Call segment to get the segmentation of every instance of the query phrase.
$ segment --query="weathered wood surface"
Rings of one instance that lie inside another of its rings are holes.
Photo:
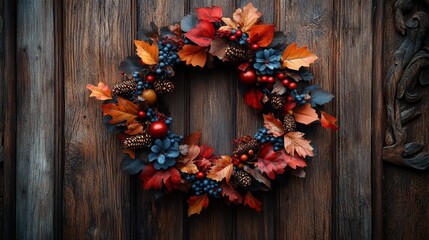
[[[130,195],[130,178],[120,170],[121,151],[118,141],[114,134],[108,134],[101,121],[102,115],[100,103],[88,97],[88,92],[85,88],[87,83],[97,84],[100,80],[110,85],[122,79],[116,67],[121,60],[131,53],[132,32],[131,25],[131,1],[114,0],[85,2],[69,0],[63,3],[63,28],[65,105],[64,132],[65,145],[64,180],[64,221],[63,226],[65,239],[128,239],[130,235],[131,216],[130,211],[131,200]]]
[[[17,144],[16,153],[16,203],[17,207],[16,212],[16,239],[52,239],[53,237],[54,172],[54,151],[55,141],[54,122],[55,116],[53,96],[55,95],[54,60],[53,1],[19,1],[17,5],[17,59],[19,70],[17,74],[17,133],[16,140]]]
[[[272,192],[257,194],[265,206],[260,214],[243,207],[225,206],[222,202],[212,201],[209,208],[200,215],[187,218],[186,194],[175,193],[158,200],[143,190],[139,180],[122,172],[119,167],[121,156],[120,147],[114,135],[109,135],[102,124],[99,102],[89,98],[85,85],[102,81],[112,85],[121,79],[116,67],[123,58],[135,51],[132,41],[139,29],[147,27],[152,21],[161,26],[180,21],[181,16],[203,6],[218,5],[224,7],[224,15],[231,15],[236,8],[245,5],[248,1],[204,0],[157,1],[133,0],[113,0],[92,2],[51,0],[38,2],[20,1],[1,1],[0,19],[11,24],[0,24],[0,141],[4,151],[4,192],[0,182],[0,203],[4,195],[4,239],[58,238],[73,239],[349,239],[380,239],[383,234],[386,239],[422,239],[428,235],[429,213],[426,202],[429,197],[427,172],[417,172],[386,165],[382,186],[381,152],[385,122],[381,92],[382,81],[395,51],[402,40],[395,32],[393,24],[393,0],[379,1],[300,1],[294,0],[252,1],[264,15],[264,21],[275,23],[278,30],[284,31],[289,42],[296,41],[301,45],[306,45],[320,57],[313,67],[315,82],[336,95],[335,101],[323,109],[339,117],[340,130],[336,133],[316,127],[309,136],[318,147],[318,155],[310,162],[305,179],[288,176],[285,185],[278,184]],[[214,69],[178,68],[175,94],[165,98],[174,119],[173,128],[180,134],[203,130],[203,143],[212,145],[220,155],[232,152],[232,138],[254,133],[261,123],[256,114],[244,104],[233,69],[227,66]],[[408,130],[409,137],[419,142],[428,143],[427,124],[429,117],[422,115]],[[421,104],[421,113],[429,113],[429,106]],[[15,168],[17,173],[16,204],[15,208]],[[18,131],[15,139],[15,125]]]

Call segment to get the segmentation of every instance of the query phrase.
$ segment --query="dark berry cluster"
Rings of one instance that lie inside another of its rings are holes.
[[[180,59],[178,55],[178,48],[175,42],[171,41],[167,40],[162,40],[158,42],[159,56],[159,61],[158,66],[156,70],[156,73],[160,75],[165,74],[167,77],[172,75],[172,71],[171,67],[175,65],[176,63],[180,63]]]
[[[192,184],[192,189],[197,196],[206,193],[211,197],[220,198],[221,194],[223,188],[219,187],[219,182],[216,181],[208,178],[203,178],[205,179],[196,179]]]
[[[266,143],[272,143],[274,151],[278,151],[282,149],[284,144],[283,139],[282,137],[277,138],[270,134],[268,134],[268,130],[264,127],[262,127],[255,133],[254,138],[258,141],[263,144]]]
[[[297,90],[296,89],[292,91],[291,90],[291,94],[295,101],[296,101],[297,105],[304,105],[306,102],[305,98],[305,94],[298,94]]]

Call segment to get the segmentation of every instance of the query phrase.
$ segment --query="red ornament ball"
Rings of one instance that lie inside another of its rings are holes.
[[[235,35],[232,35],[232,37],[231,35],[229,39],[232,41],[236,41],[237,39]]]
[[[277,72],[277,77],[279,80],[283,80],[285,78],[285,74],[281,72],[279,72],[278,74]]]
[[[297,88],[297,84],[295,82],[291,82],[288,87],[290,90],[293,90]]]
[[[149,130],[150,135],[154,138],[157,139],[163,138],[167,135],[168,131],[168,126],[162,121],[157,121],[152,123],[151,124]]]
[[[252,50],[253,50],[255,51],[259,49],[259,45],[257,44],[252,44],[252,47],[251,45]]]
[[[204,179],[205,177],[205,176],[204,172],[199,172],[195,174],[195,178],[198,179]]]
[[[288,87],[290,83],[288,79],[284,79],[282,82],[282,83],[284,87]]]
[[[248,71],[240,72],[240,82],[244,84],[250,85],[255,84],[257,80],[257,76],[255,72],[256,71],[250,70],[246,70]]]
[[[244,162],[248,160],[248,155],[246,154],[242,154],[240,157],[240,161]]]
[[[150,83],[154,82],[155,78],[153,75],[150,74],[146,76],[146,80],[149,84]]]
[[[146,117],[146,113],[143,111],[139,111],[138,114],[138,118],[145,118]]]
[[[242,37],[243,32],[241,30],[237,30],[235,34],[235,36],[240,38],[241,37]]]
[[[274,77],[270,76],[269,78],[268,76],[267,82],[273,84],[275,83],[275,81]]]

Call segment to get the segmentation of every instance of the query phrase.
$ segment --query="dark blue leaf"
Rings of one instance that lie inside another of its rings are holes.
[[[182,31],[187,32],[188,32],[197,25],[198,21],[197,17],[193,15],[189,14],[182,18],[181,23],[180,23]]]
[[[121,130],[119,128],[114,125],[110,124],[109,122],[112,118],[112,116],[108,115],[107,115],[103,117],[103,123],[106,127],[109,133],[117,133]]]
[[[274,34],[273,40],[267,48],[271,48],[280,49],[284,48],[284,47],[286,44],[286,38],[285,34],[281,31],[276,31]]]
[[[313,80],[313,75],[309,70],[305,68],[301,68],[299,72],[299,74],[301,77],[303,81],[309,81]]]
[[[311,96],[310,103],[312,107],[315,107],[317,105],[322,105],[331,101],[334,97],[335,96],[316,85],[312,85],[312,86],[307,87],[304,89],[304,93],[307,94],[309,94]]]
[[[151,22],[150,25],[150,29],[144,29],[137,32],[137,37],[139,40],[143,40],[151,43],[153,38],[154,38],[158,37],[158,28],[154,22]]]
[[[141,170],[144,168],[145,164],[139,159],[131,159],[127,153],[123,158],[120,165],[121,165],[121,169],[126,173],[131,175],[136,174]]]
[[[142,69],[142,65],[140,63],[140,58],[136,56],[130,56],[125,59],[125,60],[121,62],[118,68],[119,70],[120,71],[128,75],[129,76],[131,76],[134,71],[139,71]]]
[[[167,36],[175,36],[175,33],[171,32],[169,28],[170,27],[161,27],[160,29],[160,33],[161,33],[160,37],[163,38]]]

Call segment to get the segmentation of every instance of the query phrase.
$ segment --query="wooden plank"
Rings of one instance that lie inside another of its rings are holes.
[[[217,155],[229,155],[232,151],[232,141],[235,136],[236,123],[235,116],[236,74],[234,70],[223,66],[220,72],[218,66],[214,69],[202,69],[194,68],[190,71],[186,72],[186,76],[189,80],[190,90],[190,131],[202,131],[202,143],[214,146]],[[229,239],[233,238],[234,232],[233,228],[234,222],[234,207],[226,207],[223,202],[210,199],[210,207],[200,215],[189,218],[189,225],[187,230],[189,233],[189,239]],[[193,12],[195,8],[215,5],[223,8],[225,16],[231,16],[236,7],[233,1],[221,0],[210,1],[210,0],[202,1],[190,1],[190,10]]]
[[[4,88],[3,103],[1,107],[4,111],[4,123],[2,140],[1,144],[3,147],[4,189],[4,201],[1,205],[4,210],[3,215],[3,227],[4,231],[2,235],[3,239],[16,239],[15,230],[16,214],[15,210],[16,202],[16,3],[13,1],[1,1],[2,8],[3,25],[3,32],[4,34],[2,47],[4,51],[2,56],[5,61],[1,73]]]
[[[16,202],[16,235],[18,239],[29,239],[34,238],[49,239],[53,238],[53,208],[54,174],[54,103],[53,98],[55,91],[54,64],[54,53],[53,48],[54,44],[53,25],[53,1],[44,1],[40,2],[17,2],[17,62],[19,62],[17,74],[17,85],[19,89],[17,93],[17,149],[16,187],[17,191]]]
[[[384,133],[383,122],[384,111],[381,110],[383,105],[383,95],[381,94],[384,77],[383,76],[383,48],[379,47],[375,47],[373,57],[373,67],[372,102],[373,100],[372,109],[372,187],[372,222],[372,239],[382,239],[383,235],[382,183],[383,173],[383,167],[382,152],[384,140],[383,137]],[[384,8],[385,0],[380,0],[375,2],[375,9],[373,33],[373,46],[382,46],[384,42],[383,36],[383,30],[385,22]]]
[[[137,239],[183,239],[183,220],[185,213],[183,198],[183,194],[176,192],[157,200],[154,199],[151,192],[143,191],[141,183],[137,184],[136,219]],[[152,0],[150,1],[142,0],[138,2],[138,30],[145,29],[149,29],[150,22],[154,22],[158,27],[165,26],[169,26],[176,22],[180,22],[181,18],[185,12],[185,0],[175,1],[171,0],[167,1],[160,1]],[[175,86],[175,92],[170,95],[159,97],[168,105],[173,121],[172,129],[175,133],[183,135],[186,134],[186,121],[187,115],[185,110],[187,101],[189,94],[183,73],[183,69],[177,69],[177,74],[174,78]]]
[[[65,84],[65,105],[64,134],[65,140],[64,185],[64,239],[128,239],[130,235],[130,185],[129,176],[122,172],[119,166],[122,155],[119,142],[113,134],[109,135],[102,123],[101,103],[89,97],[89,92],[85,88],[87,83],[97,84],[100,80],[111,86],[118,82],[121,77],[117,67],[121,61],[132,51],[131,46],[132,39],[131,2],[119,0],[97,1],[87,2],[68,0],[63,3],[64,74]]]
[[[318,155],[311,160],[305,170],[307,174],[305,178],[301,179],[294,176],[289,176],[286,186],[281,186],[277,194],[278,210],[276,217],[277,225],[277,238],[282,239],[327,239],[332,238],[331,220],[333,191],[332,184],[333,178],[332,167],[335,156],[334,145],[335,134],[330,130],[324,129],[316,123],[311,133],[306,134],[306,138],[311,140],[317,147]],[[285,32],[289,43],[296,42],[301,46],[307,45],[312,52],[318,55],[319,59],[312,65],[311,70],[315,77],[312,84],[317,84],[335,94],[335,65],[333,61],[334,52],[332,44],[334,43],[332,28],[334,14],[332,1],[315,1],[277,1],[277,18],[279,29]],[[336,116],[335,101],[324,106],[324,110]],[[335,99],[341,99],[338,95]]]
[[[257,193],[255,195],[263,204],[263,210],[259,213],[247,207],[237,207],[236,209],[235,228],[235,239],[276,239],[274,230],[276,225],[275,224],[276,204],[275,192],[277,189],[272,190],[274,191]],[[239,84],[235,85],[236,91],[236,118],[237,123],[236,136],[239,137],[247,135],[253,136],[258,129],[263,126],[261,115],[254,111],[247,105],[243,102],[243,95],[239,90]],[[274,23],[276,11],[275,10],[274,1],[264,2],[266,1],[254,1],[253,4],[263,15],[263,21],[266,23]],[[237,1],[236,7],[241,8],[246,5],[249,1],[239,0],[241,1]],[[233,74],[234,81],[238,82],[238,74]]]
[[[335,40],[336,44],[334,56],[335,60],[336,86],[338,120],[340,124],[336,147],[335,178],[335,203],[336,207],[334,216],[335,236],[340,239],[370,239],[372,234],[371,164],[371,122],[372,64],[372,21],[372,1],[350,1],[345,0],[334,3],[335,21]]]

